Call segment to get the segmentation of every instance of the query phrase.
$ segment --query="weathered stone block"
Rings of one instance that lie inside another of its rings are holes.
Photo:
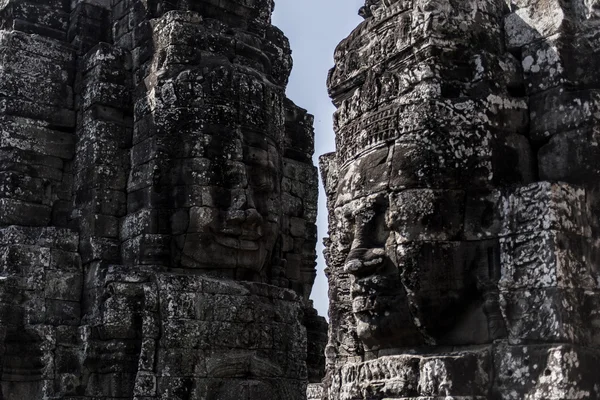
[[[34,178],[29,176],[7,171],[8,172],[0,172],[0,197],[5,198],[11,198],[21,200],[32,203],[37,203],[49,206],[52,202],[51,195],[51,188],[49,182],[38,178]]]
[[[397,242],[426,241],[451,241],[460,235],[463,229],[465,192],[454,190],[447,190],[413,189],[391,194],[389,200],[389,209],[386,217],[389,221],[389,228],[394,230],[397,234],[395,238]]]
[[[500,206],[503,221],[502,236],[514,234],[539,232],[547,230],[553,230],[587,237],[591,236],[592,213],[586,191],[582,187],[560,183],[551,183],[542,181],[509,191],[504,197]]]
[[[80,301],[82,293],[82,280],[83,278],[81,272],[46,271],[45,284],[46,285],[44,295],[47,299],[60,300],[66,300],[76,302]]]
[[[117,398],[127,397],[133,390],[135,382],[135,374],[128,373],[116,372],[117,373],[97,374],[91,374],[86,389],[85,395],[90,397],[97,396],[105,396]]]
[[[15,51],[32,53],[56,62],[63,63],[71,66],[75,58],[75,54],[72,48],[66,43],[48,38],[41,35],[32,35],[16,30],[2,30],[0,33],[0,47],[4,47],[9,48]]]
[[[74,186],[86,190],[94,189],[121,190],[121,191],[127,186],[127,172],[113,164],[106,164],[102,165],[89,165],[75,175],[74,182]]]
[[[122,151],[117,147],[119,143],[109,140],[104,140],[97,138],[93,140],[80,139],[77,145],[77,151],[78,155],[74,165],[74,171],[77,172],[93,166],[100,167],[104,165],[110,165],[123,170],[129,168],[129,155]]]
[[[593,221],[591,217],[590,199],[585,190],[578,186],[559,183],[554,183],[541,181],[513,189],[503,190],[495,190],[490,193],[478,196],[467,196],[465,223],[465,236],[470,240],[478,240],[484,238],[504,237],[517,234],[532,234],[548,230],[590,237]]]
[[[519,48],[529,44],[540,39],[549,37],[556,34],[563,33],[569,28],[579,24],[585,19],[586,7],[583,0],[577,0],[568,5],[557,0],[539,0],[535,1],[525,0],[512,1],[512,12],[505,17],[505,24],[507,44],[509,48]]]
[[[545,289],[528,289],[500,290],[500,305],[506,321],[510,342],[514,344],[564,342],[584,345],[590,342],[590,331],[584,316],[584,302],[582,290],[576,289],[549,288]]]
[[[594,160],[598,158],[598,146],[597,146],[600,130],[596,126],[571,131],[561,132],[553,136],[538,152],[538,165],[540,178],[547,180],[564,181],[577,184],[583,184],[586,182],[594,182],[600,171]]]
[[[120,217],[125,215],[127,211],[127,196],[123,191],[113,190],[99,188],[97,189],[80,190],[75,193],[75,200],[82,210],[95,214],[112,215],[110,216]]]
[[[476,129],[466,133],[456,132],[452,141],[447,140],[447,133],[443,134],[431,131],[425,131],[406,135],[394,148],[391,162],[392,168],[390,172],[390,189],[404,189],[420,187],[430,188],[436,186],[455,188],[461,188],[477,186],[487,186],[493,177],[491,160],[492,150],[488,145],[491,138],[491,133]],[[430,145],[425,147],[421,144],[426,140]]]
[[[72,230],[53,227],[36,228],[19,226],[11,226],[9,227],[0,229],[0,244],[4,246],[11,244],[19,244],[52,248],[55,248],[66,251],[73,252],[77,251],[78,245],[78,234]]]
[[[531,97],[531,115],[532,129],[530,130],[533,140],[544,141],[550,138],[554,135],[586,128],[597,124],[597,120],[600,116],[600,93],[594,90],[586,90],[574,92],[556,88]]]
[[[0,91],[9,96],[19,97],[29,101],[33,101],[41,103],[45,105],[60,108],[72,108],[73,104],[73,94],[72,87],[59,81],[41,78],[38,74],[50,74],[51,78],[51,71],[29,71],[25,72],[17,71],[4,70],[0,72],[1,81],[0,86]],[[18,74],[18,78],[14,78],[14,74]]]
[[[120,221],[120,234],[119,236],[121,240],[127,240],[139,235],[157,233],[158,231],[157,211],[150,209],[141,209],[134,213],[129,214]]]
[[[127,87],[122,85],[111,83],[94,81],[85,86],[82,95],[83,98],[82,107],[86,109],[94,105],[102,105],[117,108],[126,108],[130,101],[130,94]]]
[[[167,235],[153,234],[142,234],[124,242],[123,241],[121,254],[124,264],[129,265],[161,265],[168,264],[168,260],[170,255],[170,239]]]
[[[362,363],[349,363],[341,369],[338,376],[333,377],[332,385],[329,389],[329,394],[345,400],[367,399],[374,395],[389,397],[422,398],[445,396],[473,399],[486,398],[489,384],[492,380],[490,373],[492,358],[489,350],[457,353],[446,356],[428,356],[408,355],[380,357],[379,359]]]
[[[55,182],[62,182],[64,177],[63,171],[65,164],[61,159],[57,157],[40,154],[30,150],[25,150],[17,148],[9,148],[0,151],[2,158],[0,162],[1,169],[7,171],[11,171],[42,179],[47,179]]]
[[[11,115],[33,119],[44,119],[53,125],[59,127],[66,127],[71,128],[75,126],[76,122],[75,112],[67,108],[62,108],[45,105],[23,99],[7,98],[0,98],[0,112],[4,115]]]
[[[50,248],[50,269],[59,271],[81,273],[81,261],[79,253],[75,251],[67,251],[60,249],[54,248]]]
[[[152,396],[156,395],[157,386],[157,382],[156,377],[153,373],[141,371],[137,373],[135,384],[134,391],[138,396]]]
[[[113,238],[90,237],[88,238],[83,238],[80,243],[80,253],[82,256],[81,260],[84,265],[92,261],[104,260],[110,262],[116,263],[120,260],[119,247],[119,242]]]
[[[522,65],[526,84],[525,87],[527,94],[532,95],[539,93],[552,88],[556,88],[562,85],[571,83],[569,77],[569,72],[566,61],[569,56],[563,49],[563,43],[569,39],[563,38],[559,34],[542,41],[537,41],[525,47],[522,52]]]
[[[50,222],[51,218],[52,209],[47,206],[13,199],[1,198],[0,201],[0,224],[5,225],[45,226]]]
[[[322,384],[318,383],[310,383],[307,388],[307,400],[320,400],[322,397],[324,393],[324,389]]]
[[[14,117],[2,116],[0,119],[0,147],[4,149],[9,149],[14,148],[22,150],[31,151],[43,155],[66,159],[71,159],[74,154],[74,138],[71,134],[49,129],[42,123],[29,119]]]
[[[83,123],[82,128],[78,132],[80,139],[87,139],[93,141],[107,141],[114,142],[120,148],[127,148],[131,139],[131,134],[130,129],[127,125],[127,119],[125,115],[113,112],[113,108],[100,106],[95,106],[83,113]]]
[[[518,346],[502,345],[494,348],[494,367],[497,372],[493,390],[499,399],[505,400],[530,399],[575,399],[588,398],[593,399],[599,395],[600,391],[593,374],[598,365],[599,360],[597,351],[582,347],[566,345],[548,345]]]
[[[35,2],[19,1],[11,0],[5,5],[2,10],[4,18],[26,21],[39,26],[59,31],[65,31],[68,23],[68,15],[67,10],[62,7],[48,7],[43,3],[36,4]],[[42,33],[46,31],[38,32],[35,31],[27,33]]]
[[[88,214],[78,219],[78,221],[81,229],[91,236],[98,237],[112,238],[119,239],[119,219],[113,216],[97,214]]]
[[[555,288],[575,288],[590,289],[596,286],[595,277],[597,273],[594,263],[598,256],[598,250],[593,242],[584,237],[549,230],[541,232],[517,235],[500,239],[500,262],[502,266],[502,278],[499,284],[501,288],[514,289]]]
[[[72,301],[60,300],[46,299],[46,322],[52,325],[64,325],[77,326],[80,324],[81,312],[81,306],[79,301]]]

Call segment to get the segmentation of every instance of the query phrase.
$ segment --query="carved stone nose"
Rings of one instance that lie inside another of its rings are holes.
[[[262,224],[263,219],[260,213],[254,208],[245,211],[245,224],[251,226],[259,225]]]

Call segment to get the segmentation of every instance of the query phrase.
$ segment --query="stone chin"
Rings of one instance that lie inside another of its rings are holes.
[[[242,239],[238,237],[222,235],[215,235],[214,239],[219,245],[232,251],[253,252],[258,251],[262,248],[261,243],[258,239],[252,240]]]
[[[400,313],[391,313],[388,311],[367,311],[354,313],[357,324],[356,331],[359,338],[368,349],[380,349],[394,347],[401,347],[407,345],[398,340],[404,328],[400,322],[401,318]]]
[[[378,343],[381,335],[381,327],[379,322],[380,316],[369,312],[363,312],[361,313],[354,313],[356,319],[357,325],[357,334],[359,338],[364,344],[369,345],[374,345]]]
[[[353,312],[356,322],[356,329],[357,335],[367,349],[372,350],[399,348],[423,344],[424,340],[422,335],[412,320],[406,316],[410,315],[406,306],[402,306],[399,298],[388,297],[381,300],[370,301],[364,302],[362,297],[356,297],[353,301]]]
[[[253,240],[248,240],[233,236],[219,235],[186,235],[185,242],[182,253],[181,262],[181,266],[185,268],[202,269],[226,269],[241,268],[253,271],[259,273],[264,269],[273,250],[274,244],[274,240],[270,238],[264,238]]]

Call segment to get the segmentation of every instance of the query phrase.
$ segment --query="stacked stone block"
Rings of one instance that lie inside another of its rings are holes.
[[[76,122],[74,104],[75,53],[66,41],[69,7],[62,2],[8,1],[1,6],[2,29],[0,33],[2,45],[1,114],[2,123],[1,156],[1,251],[2,337],[2,391],[5,398],[36,398],[50,398],[68,393],[72,386],[72,368],[78,368],[73,346],[81,316],[80,300],[83,278],[76,231],[68,229],[67,211],[71,198],[72,174],[70,164],[75,152],[75,138],[73,131]]]
[[[120,219],[126,215],[126,197],[127,171],[129,167],[129,150],[132,132],[130,110],[130,85],[127,66],[129,62],[127,54],[106,44],[101,44],[93,48],[82,61],[82,66],[79,98],[83,101],[79,105],[76,155],[73,167],[75,175],[75,198],[76,210],[73,216],[81,233],[81,247],[87,254],[83,261],[87,265],[94,262],[118,263],[120,259]]]
[[[35,0],[16,0],[3,3],[2,11],[2,29],[7,30],[14,30],[30,34],[36,34],[61,41],[66,41],[66,37],[70,15],[70,6],[68,1],[62,0],[53,0],[49,1]]]
[[[31,228],[13,225],[1,229],[1,261],[3,277],[0,288],[2,299],[2,389],[5,398],[32,398],[40,397],[52,398],[69,393],[73,385],[73,371],[78,368],[76,338],[81,315],[79,303],[83,280],[80,258],[77,252],[77,234],[67,229],[50,227]]]
[[[299,318],[300,308],[293,293],[265,285],[252,283],[236,285],[224,285],[222,281],[198,277],[191,279],[162,275],[159,281],[160,313],[165,331],[159,342],[155,371],[158,377],[159,398],[215,398],[238,396],[252,398],[260,395],[272,398],[304,398],[305,386],[294,381],[305,379],[306,371],[306,332]],[[245,352],[238,352],[240,348],[250,350]]]
[[[325,358],[324,352],[327,341],[327,323],[324,318],[318,315],[309,297],[316,275],[314,250],[317,239],[316,225],[317,211],[316,207],[318,194],[316,189],[318,182],[317,169],[312,165],[311,158],[314,151],[314,133],[313,126],[314,118],[305,111],[286,99],[285,104],[285,127],[282,190],[283,235],[282,248],[284,262],[279,270],[273,268],[272,281],[277,286],[292,288],[303,297],[305,303],[304,314],[304,325],[307,330],[307,362],[309,383],[319,384],[324,375]],[[312,396],[310,387],[307,392],[307,396]]]

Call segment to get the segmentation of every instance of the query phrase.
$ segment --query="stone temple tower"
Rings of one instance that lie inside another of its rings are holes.
[[[315,274],[317,172],[311,161],[313,150],[312,117],[285,97],[285,88],[292,64],[288,40],[270,22],[273,0],[0,0],[0,398],[7,400],[82,400],[167,399],[172,400],[305,399],[307,382],[322,378],[323,352],[319,344],[325,324],[308,301]]]
[[[337,48],[328,84],[337,111],[334,118],[338,151],[321,159],[329,210],[329,235],[326,252],[330,290],[330,324],[324,397],[330,400],[408,399],[531,400],[600,399],[600,254],[599,250],[600,102],[597,91],[600,83],[600,5],[590,0],[376,0],[367,2],[360,12],[366,19]]]

